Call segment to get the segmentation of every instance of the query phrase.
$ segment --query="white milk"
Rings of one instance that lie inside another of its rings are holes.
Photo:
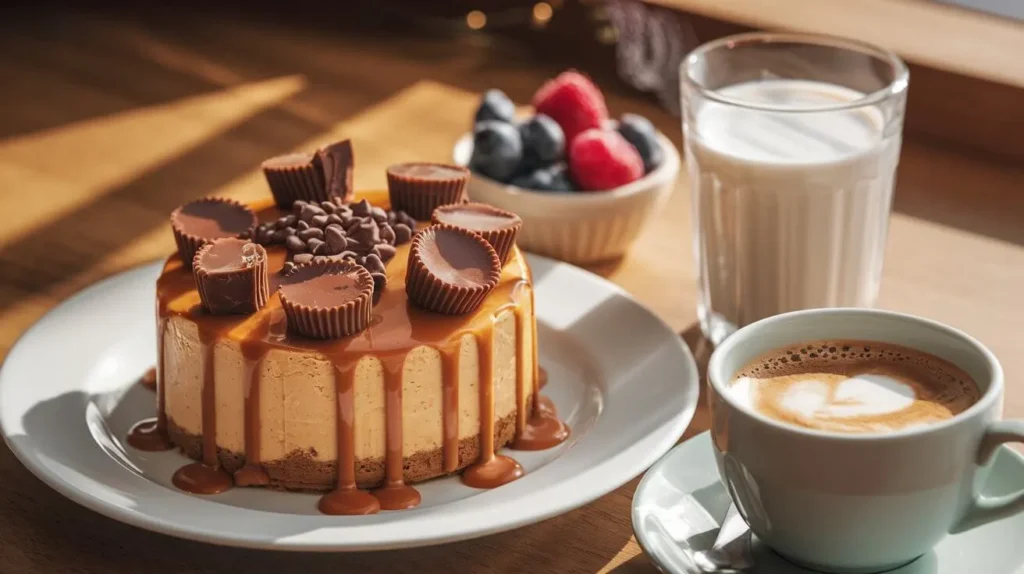
[[[882,113],[873,107],[845,111],[793,112],[754,110],[707,101],[695,110],[686,135],[686,153],[694,202],[697,258],[701,285],[700,315],[716,341],[736,327],[782,312],[806,308],[838,306],[872,306],[877,294],[900,143],[899,133],[884,135]],[[771,79],[733,85],[717,91],[722,96],[784,109],[830,106],[860,99],[864,94],[847,88],[814,81]]]

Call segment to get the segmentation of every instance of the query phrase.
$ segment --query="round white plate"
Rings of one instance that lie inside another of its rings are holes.
[[[321,551],[381,549],[434,544],[490,534],[546,519],[594,500],[638,475],[672,447],[691,419],[699,395],[696,366],[681,337],[615,285],[585,271],[541,257],[530,257],[536,291],[541,362],[550,373],[546,390],[573,431],[569,442],[547,451],[513,453],[528,473],[522,479],[494,490],[475,490],[450,477],[418,485],[424,503],[417,509],[360,517],[325,516],[316,512],[317,495],[237,488],[216,496],[195,496],[179,491],[170,484],[171,475],[186,459],[179,452],[147,453],[128,447],[122,439],[133,423],[154,413],[154,393],[134,383],[155,361],[154,296],[160,264],[152,264],[114,276],[79,293],[51,311],[16,342],[0,372],[0,428],[10,448],[31,471],[63,495],[98,512],[133,525],[181,537],[239,546]]]
[[[632,505],[632,523],[638,542],[660,571],[672,574],[705,574],[694,563],[691,552],[709,550],[715,541],[719,525],[730,507],[729,495],[719,479],[709,434],[705,432],[676,447],[649,470],[634,494]],[[948,536],[932,550],[916,560],[887,574],[956,574],[975,573],[1024,574],[1024,547],[1020,543],[1020,534],[1024,529],[1024,514],[1016,514],[959,534]],[[990,471],[982,489],[983,493],[994,496],[1015,492],[1024,481],[1024,457],[1009,448],[1002,447],[990,466]],[[745,572],[752,574],[817,574],[786,561],[754,537],[750,547],[754,566]]]

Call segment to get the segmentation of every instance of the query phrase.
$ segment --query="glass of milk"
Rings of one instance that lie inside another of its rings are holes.
[[[774,33],[752,33],[723,38],[701,46],[687,56],[681,70],[685,148],[693,205],[694,246],[699,278],[698,314],[703,334],[716,344],[740,327],[778,313],[807,308],[873,306],[878,291],[900,143],[908,79],[907,66],[894,54],[866,44],[824,36]]]

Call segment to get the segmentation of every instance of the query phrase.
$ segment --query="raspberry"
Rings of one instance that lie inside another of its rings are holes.
[[[584,190],[591,191],[608,190],[635,181],[644,175],[644,163],[636,149],[618,132],[589,129],[580,134],[571,142],[569,150],[569,162],[573,180]]]
[[[575,136],[589,128],[600,128],[608,117],[608,113],[605,101],[601,92],[587,77],[573,70],[569,70],[542,85],[535,95],[532,102],[538,114],[544,114],[552,118],[562,127],[566,142],[571,142]]]

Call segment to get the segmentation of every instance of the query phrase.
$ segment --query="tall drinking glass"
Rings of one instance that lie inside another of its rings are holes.
[[[699,270],[698,314],[703,333],[716,344],[739,327],[778,313],[814,307],[872,306],[877,296],[899,153],[908,77],[907,67],[895,54],[862,43],[823,36],[768,33],[750,33],[725,38],[700,46],[686,57],[681,72],[685,150],[693,200],[695,254]]]

